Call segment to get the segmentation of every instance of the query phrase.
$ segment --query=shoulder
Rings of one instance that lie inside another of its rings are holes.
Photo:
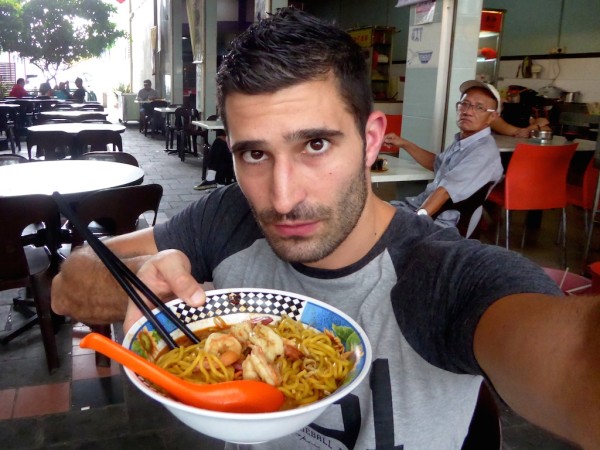
[[[232,254],[250,245],[257,239],[263,236],[255,220],[248,203],[237,183],[230,185],[217,189],[187,207],[168,221],[155,227],[154,234],[158,249],[176,248],[184,252],[192,262],[194,275],[204,280],[221,261]]]

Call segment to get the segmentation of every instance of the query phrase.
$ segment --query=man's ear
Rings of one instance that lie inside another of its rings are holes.
[[[384,113],[380,111],[373,111],[368,118],[365,129],[365,141],[366,163],[368,168],[374,163],[377,158],[382,145],[387,124],[387,120]]]
[[[488,119],[487,124],[489,125],[497,119],[500,115],[499,113],[494,111],[494,112],[491,113]]]

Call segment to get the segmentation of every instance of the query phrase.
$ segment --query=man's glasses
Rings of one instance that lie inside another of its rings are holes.
[[[473,104],[469,102],[465,101],[458,101],[456,104],[456,110],[458,111],[465,112],[472,108],[475,113],[478,114],[482,114],[486,112],[494,112],[497,110],[493,109],[488,109],[484,106],[480,104]]]

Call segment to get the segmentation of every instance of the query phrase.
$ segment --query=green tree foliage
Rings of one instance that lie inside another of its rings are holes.
[[[22,27],[21,16],[21,8],[19,0],[0,0],[0,51],[11,51],[17,44],[19,33]]]
[[[100,0],[21,0],[21,20],[22,26],[18,42],[12,50],[18,52],[21,57],[27,58],[47,75],[48,80],[55,78],[58,71],[67,69],[79,61],[99,56],[107,49],[113,46],[117,39],[125,36],[124,31],[118,30],[111,20],[111,14],[116,12],[115,7]]]

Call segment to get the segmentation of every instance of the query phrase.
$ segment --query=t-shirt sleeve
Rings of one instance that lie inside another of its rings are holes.
[[[563,295],[556,283],[547,276],[539,266],[518,254],[496,246],[482,245],[473,239],[459,242],[431,241],[416,246],[407,260],[407,266],[401,269],[402,274],[392,294],[395,313],[403,334],[419,354],[431,364],[456,373],[466,373],[483,375],[475,357],[473,347],[475,330],[480,318],[488,307],[497,300],[509,295],[521,293],[539,293],[555,295]],[[404,291],[402,285],[419,286],[419,290]]]
[[[187,255],[192,265],[192,275],[200,282],[212,281],[212,271],[222,260],[244,247],[261,235],[247,202],[237,184],[233,184],[224,188],[218,189],[189,205],[167,222],[156,225],[154,229],[154,237],[158,250],[173,249],[178,249]]]

